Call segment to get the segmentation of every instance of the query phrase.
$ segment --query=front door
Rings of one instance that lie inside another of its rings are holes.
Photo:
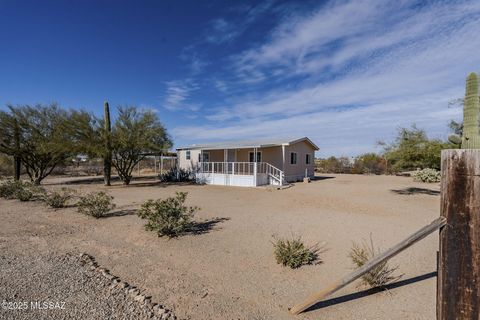
[[[236,150],[232,149],[229,149],[227,155],[227,162],[235,162],[236,160]]]

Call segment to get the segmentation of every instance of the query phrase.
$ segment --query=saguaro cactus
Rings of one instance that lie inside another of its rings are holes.
[[[462,149],[480,149],[480,107],[479,86],[477,74],[471,72],[467,78],[466,85],[466,89],[464,106],[463,132],[461,137],[457,135],[451,135],[449,138],[450,142],[456,144],[460,144]]]
[[[480,112],[479,89],[478,77],[475,73],[471,73],[467,79],[466,88],[466,92],[464,110],[464,125],[462,139],[462,149],[480,149],[480,130],[479,121]]]
[[[112,153],[111,136],[111,123],[110,116],[109,105],[107,101],[105,101],[104,106],[104,132],[105,136],[104,169],[104,184],[109,187],[111,184],[110,180],[111,180]]]

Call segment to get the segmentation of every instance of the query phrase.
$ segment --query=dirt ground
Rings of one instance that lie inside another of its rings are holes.
[[[438,245],[438,234],[433,234],[394,258],[390,263],[399,266],[397,274],[403,274],[403,278],[386,292],[372,293],[354,283],[339,291],[331,298],[298,317],[288,315],[288,308],[324,286],[351,271],[353,267],[348,255],[352,242],[368,239],[371,233],[375,244],[382,248],[388,248],[439,216],[439,184],[414,183],[411,178],[387,176],[324,175],[309,184],[300,183],[288,189],[280,190],[191,185],[164,185],[142,181],[127,187],[118,185],[108,188],[108,192],[115,197],[117,207],[115,215],[97,220],[77,213],[75,207],[55,211],[38,202],[21,203],[15,200],[0,200],[0,242],[21,256],[23,252],[63,252],[82,251],[95,256],[98,262],[126,281],[143,288],[158,302],[173,310],[180,319],[435,319],[436,265],[436,253]],[[135,215],[135,209],[146,200],[172,196],[177,191],[188,191],[188,204],[202,207],[195,220],[205,221],[201,232],[174,239],[160,238],[143,228],[144,222]],[[277,265],[273,256],[272,235],[287,236],[300,234],[306,244],[320,243],[326,249],[320,256],[322,263],[293,270]],[[82,192],[107,189],[99,183],[72,183],[67,185]],[[67,181],[63,178],[53,178],[45,181],[46,188],[57,188]]]

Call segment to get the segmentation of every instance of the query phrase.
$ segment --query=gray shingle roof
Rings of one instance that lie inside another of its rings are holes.
[[[306,137],[296,138],[274,139],[251,140],[247,141],[222,141],[213,143],[195,144],[187,146],[177,148],[176,150],[201,149],[231,149],[254,148],[268,147],[275,146],[288,145],[302,141],[306,140],[308,142],[317,150],[319,149],[310,139]]]

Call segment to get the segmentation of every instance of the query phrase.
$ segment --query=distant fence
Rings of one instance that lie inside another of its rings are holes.
[[[65,166],[59,166],[52,174],[61,174],[77,176],[103,175],[103,159],[85,159],[73,161]],[[132,173],[134,176],[151,175],[155,175],[167,171],[176,166],[176,157],[172,156],[148,156],[139,162],[139,163],[134,169]],[[116,175],[116,170],[112,166],[112,174]]]

